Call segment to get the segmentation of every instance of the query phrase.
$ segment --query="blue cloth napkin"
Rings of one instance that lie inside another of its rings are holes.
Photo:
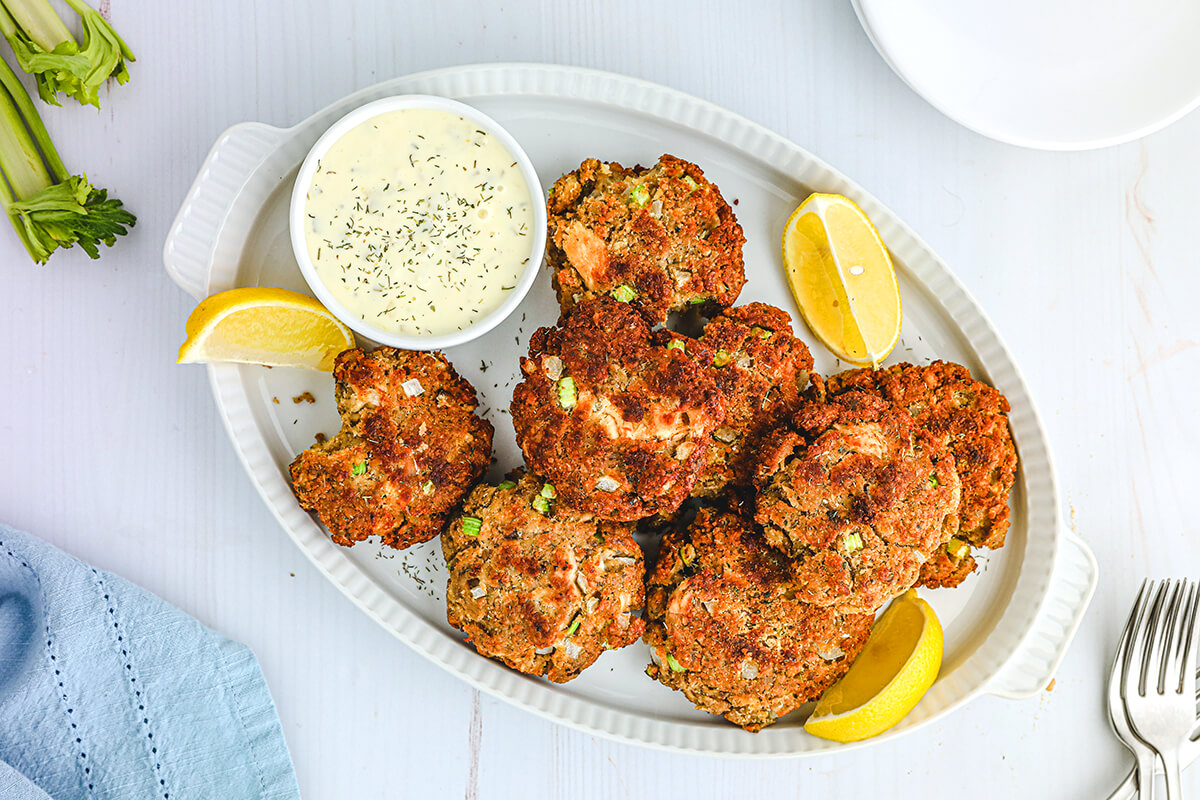
[[[0,797],[4,800],[107,800],[111,798],[148,800],[299,798],[298,788],[276,711],[255,657],[246,647],[220,636],[152,594],[120,578],[93,568],[30,535],[0,525]]]

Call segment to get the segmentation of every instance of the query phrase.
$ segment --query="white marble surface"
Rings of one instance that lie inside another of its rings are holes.
[[[1102,683],[1120,624],[1141,577],[1200,574],[1200,529],[1187,511],[1200,473],[1193,453],[1200,444],[1200,269],[1198,114],[1129,145],[1083,154],[1039,153],[990,142],[944,118],[903,85],[873,52],[847,2],[616,2],[612,0],[343,2],[312,0],[110,0],[112,18],[139,56],[131,83],[105,93],[102,112],[70,106],[44,115],[68,165],[110,189],[140,215],[137,229],[97,263],[74,251],[34,268],[6,228],[0,234],[0,518],[149,588],[255,651],[272,686],[305,797],[706,797],[765,796],[1102,798],[1130,764],[1103,718]],[[788,136],[845,171],[890,205],[942,254],[989,312],[1022,366],[1043,414],[1057,461],[1067,517],[1100,558],[1102,577],[1094,602],[1052,690],[1024,703],[983,697],[943,721],[890,744],[839,756],[788,762],[717,761],[658,753],[593,738],[520,712],[445,675],[373,624],[311,568],[270,516],[240,468],[214,411],[203,370],[172,364],[192,302],[163,273],[159,252],[168,225],[208,147],[223,128],[246,119],[287,126],[348,92],[388,77],[459,62],[540,60],[608,69],[663,83],[722,104]],[[1200,768],[1184,779],[1200,795]]]

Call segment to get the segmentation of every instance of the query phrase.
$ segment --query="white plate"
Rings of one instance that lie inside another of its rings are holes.
[[[905,302],[904,336],[894,359],[924,361],[937,356],[959,361],[1003,391],[1012,403],[1011,425],[1021,458],[1008,543],[959,589],[926,592],[946,627],[943,673],[919,705],[899,726],[873,742],[892,738],[939,717],[983,692],[1016,698],[1039,692],[1052,678],[1096,585],[1096,562],[1085,545],[1062,527],[1055,478],[1044,436],[1026,386],[986,317],[938,257],[883,205],[839,173],[780,136],[716,106],[666,88],[606,73],[542,65],[486,65],[441,70],[398,79],[358,92],[286,131],[251,122],[230,128],[212,148],[165,242],[164,261],[175,280],[195,297],[234,287],[261,284],[306,290],[292,255],[287,228],[288,197],[298,164],[325,126],[356,106],[387,95],[410,92],[445,95],[477,106],[505,126],[529,153],[540,176],[549,183],[590,155],[629,164],[654,162],[664,150],[699,163],[734,205],[746,234],[747,284],[740,301],[765,300],[795,312],[783,279],[777,251],[780,228],[800,200],[813,190],[838,192],[854,198],[873,219],[895,256]],[[591,732],[639,744],[706,754],[773,757],[804,755],[847,747],[807,736],[797,714],[756,735],[693,709],[683,696],[643,676],[649,651],[641,643],[606,654],[579,678],[563,686],[524,676],[475,653],[444,620],[445,571],[437,541],[396,553],[371,543],[339,548],[295,501],[286,479],[288,463],[321,432],[331,435],[339,428],[328,374],[237,365],[211,365],[212,388],[232,442],[268,506],[312,562],[376,621],[421,653],[471,684],[533,712]],[[559,314],[547,273],[513,316],[483,340],[446,351],[456,366],[479,390],[486,415],[496,426],[496,477],[520,460],[506,411],[529,335],[537,326],[552,323]],[[832,357],[814,345],[818,370],[835,371]],[[291,401],[306,390],[319,399],[315,405]]]
[[[1196,57],[1196,42],[1200,35],[1200,3],[1188,0],[1012,0],[1001,2],[961,2],[957,0],[852,0],[859,19],[880,55],[906,83],[947,116],[982,134],[1012,144],[1051,150],[1080,150],[1107,146],[1145,136],[1181,117],[1200,104],[1200,58]]]

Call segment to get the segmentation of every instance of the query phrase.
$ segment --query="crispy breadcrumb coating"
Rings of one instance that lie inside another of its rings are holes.
[[[947,545],[940,547],[922,566],[917,585],[932,589],[957,587],[976,569],[977,563],[964,542],[965,551],[960,555],[950,554]]]
[[[708,348],[703,357],[711,358],[717,383],[725,398],[726,417],[722,426],[713,432],[708,462],[694,490],[695,495],[713,497],[730,484],[748,487],[752,482],[763,440],[781,427],[786,427],[801,405],[813,361],[807,346],[793,335],[791,318],[784,310],[762,303],[752,303],[726,310],[706,324],[699,341]]]
[[[631,613],[644,603],[644,566],[642,552],[631,536],[632,524],[607,522],[572,509],[558,499],[553,485],[519,469],[498,487],[478,485],[442,534],[442,546],[450,575],[447,588],[447,615],[450,625],[465,632],[479,653],[505,662],[509,667],[561,683],[573,679],[608,649],[620,648],[636,641],[644,631],[644,622]]]
[[[848,392],[821,403],[807,403],[795,418],[797,432],[784,432],[771,439],[763,450],[757,485],[755,520],[764,527],[766,540],[797,560],[798,597],[803,601],[835,608],[846,613],[872,613],[916,582],[922,565],[957,531],[960,483],[950,454],[934,460],[921,447],[912,418],[906,411],[868,393]]]
[[[960,527],[955,537],[975,547],[1002,548],[1010,520],[1009,498],[1015,479],[1017,454],[1006,416],[1011,407],[999,391],[973,378],[967,368],[957,364],[939,361],[924,367],[901,363],[883,370],[859,369],[832,376],[822,389],[814,382],[815,393],[833,396],[849,391],[868,391],[906,408],[915,420],[927,449],[933,452],[951,452],[962,484]],[[943,552],[943,557],[929,562],[921,584],[932,587],[958,585],[974,568],[974,560],[968,553],[959,558]]]
[[[606,519],[632,521],[658,513],[673,513],[689,494],[706,460],[710,435],[725,419],[724,402],[711,373],[681,350],[667,345],[673,340],[669,331],[652,332],[648,321],[633,307],[604,296],[586,301],[556,327],[539,329],[531,338],[529,357],[522,359],[523,381],[514,389],[511,413],[518,443],[530,468],[550,480],[564,499],[578,509]]]
[[[744,235],[729,205],[698,166],[666,154],[652,168],[628,168],[590,158],[555,183],[549,195],[547,256],[563,313],[568,313],[583,300],[605,294],[637,305],[653,322],[665,322],[668,312],[698,305],[711,311],[734,303],[745,281],[742,251]]]
[[[357,348],[340,353],[334,366],[335,396],[343,426],[337,435],[299,454],[289,467],[293,489],[302,507],[316,512],[336,543],[347,546],[377,534],[389,547],[402,548],[435,538],[448,515],[485,471],[491,458],[493,426],[473,414],[477,405],[475,389],[458,374],[442,354],[381,347],[369,353]]]
[[[689,529],[671,532],[664,538],[656,565],[648,579],[646,642],[651,646],[654,663],[646,670],[650,676],[684,693],[699,709],[725,716],[729,721],[755,732],[805,703],[814,700],[844,674],[863,647],[875,617],[871,614],[846,615],[802,602],[793,567],[784,555],[767,544],[747,519],[733,513],[702,509]]]

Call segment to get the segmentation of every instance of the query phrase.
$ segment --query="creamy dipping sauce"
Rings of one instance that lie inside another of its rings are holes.
[[[515,288],[530,259],[533,215],[529,188],[512,152],[478,124],[448,111],[407,109],[380,114],[346,132],[320,159],[307,193],[304,230],[309,257],[322,284],[351,314],[374,326],[399,334],[429,336],[463,330],[496,309]]]

